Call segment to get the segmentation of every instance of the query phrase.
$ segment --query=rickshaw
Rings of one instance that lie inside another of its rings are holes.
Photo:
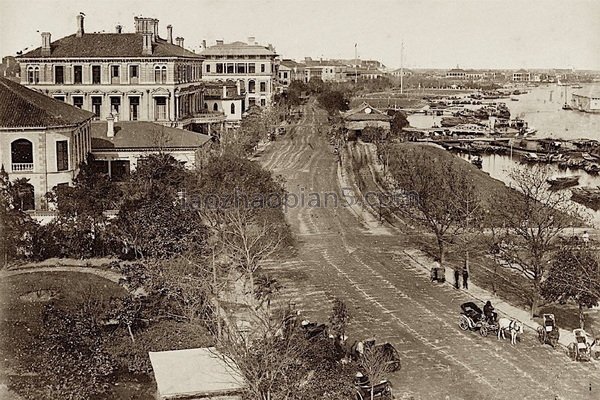
[[[592,353],[591,348],[591,344],[587,340],[587,333],[582,329],[574,329],[573,332],[576,341],[568,345],[568,353],[571,359],[575,361],[590,361]]]
[[[538,332],[538,338],[541,344],[548,344],[555,348],[558,343],[559,337],[559,331],[557,326],[556,326],[554,314],[543,314],[543,322],[542,326],[539,326],[537,330]]]

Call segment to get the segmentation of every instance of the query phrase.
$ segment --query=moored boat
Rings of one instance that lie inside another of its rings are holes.
[[[546,179],[553,189],[560,189],[575,186],[579,183],[579,176],[573,175],[574,176],[553,177]]]
[[[591,187],[585,187],[583,188],[576,188],[572,189],[572,195],[571,199],[579,203],[596,210],[600,209],[600,187],[593,188]]]

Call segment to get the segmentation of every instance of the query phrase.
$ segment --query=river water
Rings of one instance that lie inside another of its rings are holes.
[[[591,90],[600,90],[600,83],[582,84],[583,89],[575,89],[569,86],[559,86],[555,84],[547,84],[536,87],[527,87],[528,94],[513,96],[520,101],[512,101],[508,98],[500,99],[491,101],[505,102],[511,112],[511,118],[519,117],[528,122],[530,127],[538,129],[535,137],[542,138],[547,137],[561,139],[574,139],[583,138],[600,140],[600,114],[585,113],[573,110],[561,110],[566,98],[569,105],[573,92],[585,92]],[[413,114],[408,116],[409,123],[416,128],[428,128],[433,126],[434,122],[439,124],[443,117],[419,114]]]
[[[547,84],[536,87],[527,87],[528,94],[513,96],[520,101],[513,101],[508,98],[490,101],[505,102],[511,112],[511,118],[519,117],[528,122],[529,126],[538,130],[534,137],[540,138],[573,139],[583,138],[600,140],[600,114],[592,114],[571,110],[562,110],[565,99],[570,103],[573,92],[585,92],[591,90],[600,90],[600,83],[593,84],[582,84],[583,88],[577,89],[567,86],[559,86],[555,84]],[[509,174],[519,163],[519,156],[495,155],[482,155],[483,163],[482,170],[486,172],[492,177],[502,181],[506,184],[511,184]],[[594,187],[600,185],[600,177],[591,175],[582,170],[559,170],[556,164],[549,164],[549,176],[563,176],[576,175],[580,177],[578,187]],[[413,127],[420,128],[430,128],[435,124],[439,125],[443,117],[420,114],[413,114],[408,116],[408,120]],[[596,228],[600,228],[600,212],[578,205],[580,210]],[[468,159],[468,155],[460,154],[462,158]]]
[[[491,177],[499,180],[507,184],[511,184],[512,180],[510,176],[511,171],[519,165],[524,165],[519,162],[519,156],[514,156],[491,154],[491,155],[481,155],[483,161],[482,170],[488,173]],[[549,177],[554,177],[571,176],[575,175],[579,176],[579,181],[577,187],[594,187],[600,185],[600,177],[591,175],[582,170],[560,170],[556,164],[548,164],[549,173]],[[600,211],[595,211],[576,203],[579,211],[595,228],[600,229]],[[469,156],[466,154],[457,154],[463,159],[468,160]]]

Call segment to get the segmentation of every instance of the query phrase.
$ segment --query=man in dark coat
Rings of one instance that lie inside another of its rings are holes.
[[[454,273],[454,284],[456,289],[459,289],[459,285],[460,273],[458,269],[459,268],[455,268]]]
[[[463,289],[468,289],[468,280],[469,274],[467,266],[465,265],[462,270],[463,285]]]

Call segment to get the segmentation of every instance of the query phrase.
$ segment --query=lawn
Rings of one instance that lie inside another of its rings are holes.
[[[0,330],[0,382],[8,378],[9,383],[36,378],[28,375],[18,375],[16,371],[28,366],[33,360],[27,356],[32,353],[26,349],[39,348],[36,337],[41,331],[41,317],[44,306],[51,302],[63,310],[76,310],[88,301],[106,300],[126,295],[126,291],[119,285],[111,281],[92,274],[77,272],[36,272],[11,276],[0,280],[0,315],[2,319]],[[136,341],[134,345],[126,333],[115,334],[111,337],[109,351],[122,367],[113,379],[114,385],[105,398],[110,399],[120,398],[146,400],[154,399],[155,385],[147,355],[148,351],[157,351],[207,346],[212,344],[212,338],[203,328],[192,324],[157,318],[148,328],[136,333]]]

